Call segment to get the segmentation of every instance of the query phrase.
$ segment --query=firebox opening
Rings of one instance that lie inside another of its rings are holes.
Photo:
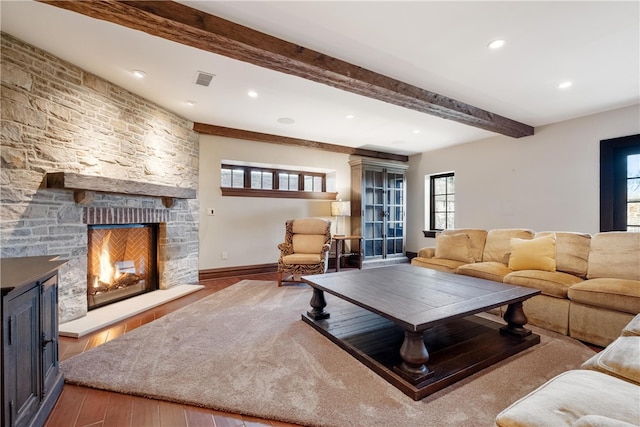
[[[157,246],[158,224],[119,224],[115,225],[88,225],[87,302],[90,310],[128,298],[158,289],[157,256]]]

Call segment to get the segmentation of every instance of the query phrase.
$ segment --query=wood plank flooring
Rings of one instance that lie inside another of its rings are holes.
[[[87,426],[142,427],[252,427],[266,426],[289,427],[297,425],[271,420],[261,419],[157,400],[65,384],[61,395],[46,422],[44,427],[83,427]],[[260,280],[276,280],[276,273],[265,274],[209,280],[200,283],[206,287],[199,291],[137,315],[106,328],[80,338],[59,337],[59,356],[61,361],[100,345],[167,314],[245,279]]]

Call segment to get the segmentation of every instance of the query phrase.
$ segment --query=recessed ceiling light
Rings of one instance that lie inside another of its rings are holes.
[[[257,98],[258,97],[258,93],[255,91],[251,90],[250,89],[247,93],[249,97],[253,98]]]
[[[295,120],[291,118],[287,117],[282,117],[277,119],[277,122],[281,124],[285,124],[287,125],[295,123]]]
[[[420,132],[420,130],[418,129],[416,129],[412,132],[415,134],[421,133]]]
[[[572,86],[573,83],[570,81],[565,81],[561,83],[556,86],[560,89],[566,89]]]
[[[504,46],[505,42],[505,40],[499,39],[495,40],[494,40],[489,43],[488,46],[491,49],[498,49]]]
[[[146,75],[146,73],[144,71],[140,70],[132,70],[131,73],[137,78],[141,79],[145,77]]]
[[[196,101],[191,100],[187,100],[186,102],[185,100],[185,103],[187,106],[192,107],[196,105],[197,104]]]
[[[351,114],[350,114],[346,115],[347,120],[348,119],[352,119],[355,118],[355,115]]]

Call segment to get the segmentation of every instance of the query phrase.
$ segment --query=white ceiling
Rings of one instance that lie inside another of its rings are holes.
[[[533,2],[511,1],[408,1],[180,1],[192,7],[405,82],[536,127],[640,102],[640,1],[541,1]],[[1,30],[45,50],[148,99],[180,115],[196,122],[400,154],[411,154],[490,137],[493,133],[392,105],[171,42],[143,33],[35,1],[0,1]],[[195,85],[198,70],[216,74],[209,88]],[[507,40],[501,50],[488,50],[487,43],[498,38]],[[144,80],[135,80],[129,71],[140,68],[148,74]],[[568,79],[574,83],[569,89],[559,90],[557,84]],[[278,118],[293,118],[294,124],[279,124]],[[247,97],[248,89],[260,93],[256,99]],[[185,100],[196,100],[196,106],[187,107]]]

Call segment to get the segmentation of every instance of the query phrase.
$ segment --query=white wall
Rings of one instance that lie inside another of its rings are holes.
[[[330,201],[326,200],[244,197],[222,197],[220,187],[220,167],[222,159],[256,163],[329,169],[335,171],[334,179],[328,179],[327,191],[338,191],[338,198],[350,201],[350,171],[348,155],[305,148],[241,140],[214,136],[200,135],[200,166],[199,189],[200,211],[200,270],[261,264],[276,263],[280,254],[276,246],[284,240],[285,220],[302,217],[324,217],[332,220],[335,233],[335,221],[330,215]],[[207,208],[215,208],[215,216],[207,216]],[[221,260],[221,252],[227,252],[227,260]]]
[[[456,228],[528,228],[538,231],[574,231],[592,233],[599,232],[599,145],[601,140],[640,133],[640,105],[633,106],[536,128],[533,136],[517,139],[501,136],[411,156],[408,169],[407,236],[406,250],[415,252],[422,247],[433,245],[435,240],[423,237],[425,209],[425,175],[449,171],[455,171]]]

